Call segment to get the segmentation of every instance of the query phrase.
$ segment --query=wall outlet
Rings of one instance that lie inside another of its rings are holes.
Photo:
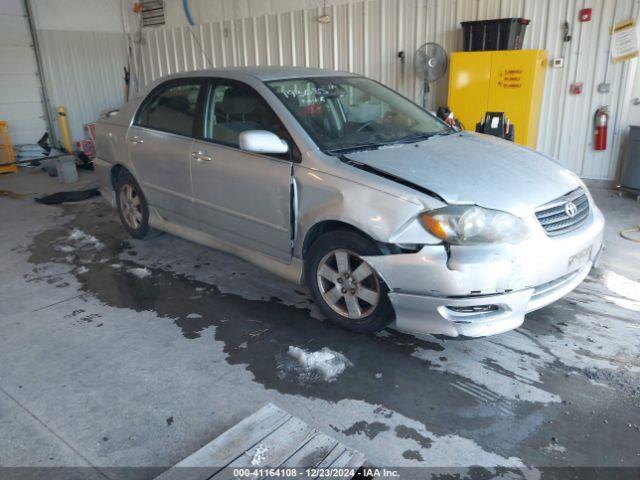
[[[564,58],[560,57],[559,58],[555,58],[551,60],[551,67],[554,68],[563,68],[564,66]]]
[[[603,82],[598,85],[597,89],[599,93],[609,93],[610,91],[610,84],[605,82]]]

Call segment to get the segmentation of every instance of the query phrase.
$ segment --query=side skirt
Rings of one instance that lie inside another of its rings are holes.
[[[302,283],[303,263],[300,259],[293,257],[291,263],[287,264],[273,258],[231,243],[199,230],[173,223],[162,218],[155,209],[151,209],[149,217],[149,224],[154,228],[211,248],[230,253],[297,285]]]

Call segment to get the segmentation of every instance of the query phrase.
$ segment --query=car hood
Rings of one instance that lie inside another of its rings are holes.
[[[411,183],[435,193],[451,204],[474,204],[487,208],[505,211],[518,215],[528,215],[536,208],[581,186],[579,179],[572,173],[547,157],[534,151],[494,137],[469,133],[433,137],[427,140],[412,144],[395,145],[374,150],[347,154],[346,158]]]

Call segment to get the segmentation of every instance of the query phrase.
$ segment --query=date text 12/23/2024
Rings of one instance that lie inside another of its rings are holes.
[[[233,469],[233,478],[238,479],[267,478],[299,478],[303,479],[312,478],[339,478],[343,479],[360,478],[364,479],[371,478],[399,478],[400,476],[397,470],[382,468],[362,467],[358,468],[265,468],[239,468]]]

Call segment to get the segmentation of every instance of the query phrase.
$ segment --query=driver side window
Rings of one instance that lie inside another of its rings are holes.
[[[208,104],[205,113],[205,119],[203,133],[204,139],[239,148],[239,134],[248,130],[267,130],[290,142],[290,137],[285,127],[263,98],[251,88],[238,82],[222,81],[214,83],[209,96]]]

